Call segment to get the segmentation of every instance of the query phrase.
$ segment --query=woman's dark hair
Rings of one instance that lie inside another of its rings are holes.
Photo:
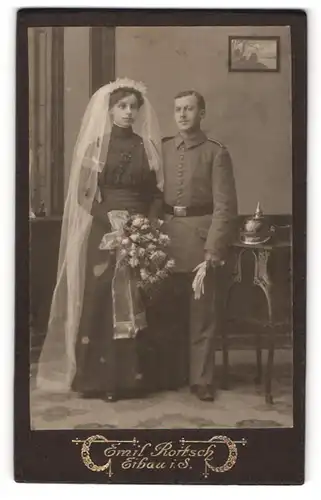
[[[176,100],[177,99],[182,97],[191,96],[195,96],[197,100],[199,109],[205,111],[205,107],[206,107],[204,98],[199,92],[192,90],[185,90],[187,91],[182,91],[177,94],[174,99]]]
[[[110,109],[120,100],[131,95],[135,96],[137,100],[138,108],[140,108],[144,103],[144,99],[142,95],[138,90],[128,87],[122,87],[115,90],[110,94],[109,105],[109,109]]]

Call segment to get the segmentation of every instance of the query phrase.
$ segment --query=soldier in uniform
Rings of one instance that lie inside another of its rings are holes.
[[[192,91],[179,92],[175,99],[175,119],[178,129],[177,135],[163,139],[164,187],[164,227],[171,239],[170,252],[176,263],[175,273],[173,277],[172,300],[167,297],[172,309],[166,316],[171,324],[171,335],[178,339],[184,331],[188,331],[189,384],[192,392],[201,400],[212,401],[214,396],[215,337],[220,326],[220,292],[224,266],[228,248],[234,236],[235,223],[237,212],[237,199],[231,158],[227,148],[218,141],[208,138],[201,129],[201,122],[205,114],[205,100],[198,92]],[[204,284],[204,293],[200,299],[195,299],[192,287],[195,267],[205,260],[210,262]],[[179,341],[175,351],[172,355],[177,370],[180,355],[184,355],[183,343]]]

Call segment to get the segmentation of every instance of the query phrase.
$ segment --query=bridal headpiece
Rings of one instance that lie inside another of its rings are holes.
[[[118,89],[123,88],[129,88],[134,89],[139,92],[144,96],[147,92],[147,88],[143,82],[138,82],[133,80],[126,77],[124,78],[118,78],[114,81],[108,84],[108,88],[110,92],[111,93]]]

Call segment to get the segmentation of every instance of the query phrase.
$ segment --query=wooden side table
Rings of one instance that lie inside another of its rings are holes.
[[[286,257],[286,262],[288,262],[288,269],[290,269],[291,249],[291,245],[290,241],[278,241],[280,242],[253,245],[249,246],[240,242],[236,242],[233,247],[232,258],[233,269],[228,282],[225,298],[225,309],[228,316],[231,294],[236,284],[240,284],[244,281],[243,268],[243,261],[245,256],[250,252],[254,258],[254,267],[250,284],[258,289],[262,290],[267,307],[267,321],[261,321],[258,327],[263,326],[267,327],[268,335],[268,355],[265,378],[265,399],[268,404],[273,404],[272,389],[273,366],[275,347],[275,333],[277,326],[281,324],[278,317],[278,296],[283,292],[279,288],[277,272],[271,272],[271,261],[280,258],[281,254]],[[229,356],[229,338],[227,326],[222,333],[223,369],[223,377],[222,384],[223,388],[228,388]],[[256,382],[260,384],[262,381],[262,356],[261,337],[258,331],[256,345],[257,367],[257,375]],[[246,320],[251,323],[252,318],[250,317]]]

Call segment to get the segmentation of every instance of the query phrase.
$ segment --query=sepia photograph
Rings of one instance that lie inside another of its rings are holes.
[[[28,28],[29,132],[29,176],[30,414],[32,431],[109,429],[268,429],[293,427],[292,137],[291,32],[288,26],[88,26],[34,26]]]

